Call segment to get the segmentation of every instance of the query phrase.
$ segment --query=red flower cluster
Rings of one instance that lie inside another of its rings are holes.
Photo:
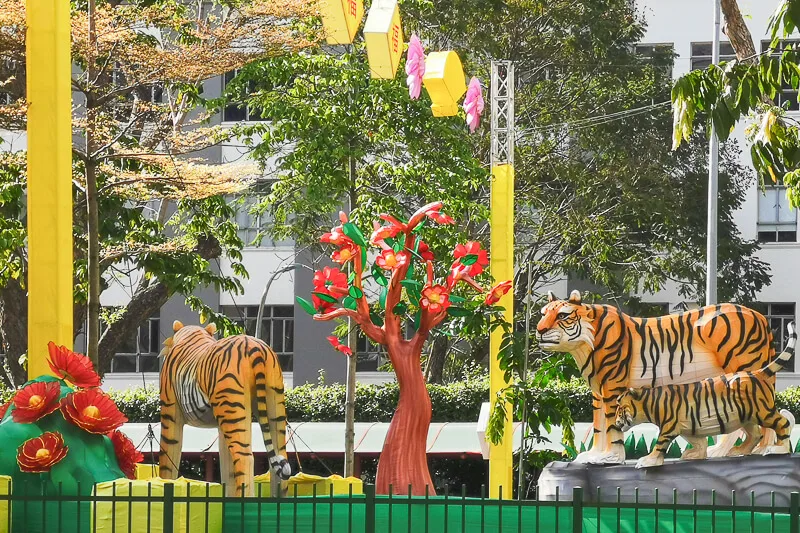
[[[435,259],[434,255],[430,248],[428,244],[421,240],[418,240],[417,252],[423,261],[434,261]]]
[[[64,346],[57,346],[52,341],[48,343],[49,359],[48,364],[55,375],[72,383],[77,387],[82,388],[99,387],[101,382],[100,378],[95,371],[91,361],[88,357],[73,352]]]
[[[512,286],[512,282],[508,279],[507,281],[501,282],[492,287],[485,297],[485,305],[494,305],[507,293],[508,293]]]
[[[121,413],[112,399],[99,389],[87,389],[71,393],[62,400],[61,407],[62,414],[66,420],[80,427],[89,433],[100,434],[106,434],[119,427],[127,421],[126,417]]]
[[[338,337],[334,336],[328,336],[327,339],[334,349],[348,356],[352,356],[353,354],[352,349],[348,346],[341,343]]]
[[[136,464],[142,462],[144,458],[143,454],[137,450],[134,444],[125,434],[117,429],[108,435],[114,447],[116,457],[121,471],[130,479],[136,479],[135,470]]]
[[[35,422],[58,409],[61,390],[61,384],[57,381],[49,382],[37,382],[29,384],[17,392],[12,400],[14,407],[12,414],[14,421],[18,423],[31,423]]]
[[[314,292],[327,295],[337,299],[348,293],[348,284],[346,274],[337,268],[325,267],[321,270],[316,272],[313,279]],[[334,303],[324,300],[316,295],[312,295],[313,304],[316,310],[321,313],[325,313],[334,307]]]
[[[376,264],[381,268],[385,270],[393,270],[406,264],[409,260],[409,254],[403,251],[395,252],[391,249],[386,249],[381,252],[381,255],[376,258]]]
[[[449,293],[446,287],[437,284],[430,286],[424,288],[421,295],[420,304],[422,307],[432,313],[436,314],[447,309],[451,304],[449,297]]]
[[[359,251],[359,249],[357,245],[351,241],[343,243],[340,248],[332,253],[331,257],[334,262],[344,265],[355,258]]]
[[[488,255],[487,251],[481,248],[481,243],[474,241],[470,241],[465,244],[461,244],[457,245],[453,253],[456,260],[452,268],[454,272],[458,270],[471,277],[475,277],[483,272],[485,267],[489,265]],[[467,265],[463,262],[465,257],[476,256],[474,263]]]
[[[68,451],[61,434],[56,432],[46,432],[39,437],[33,438],[26,441],[18,448],[17,455],[17,462],[21,471],[31,473],[47,472],[57,463],[61,461],[66,455]]]

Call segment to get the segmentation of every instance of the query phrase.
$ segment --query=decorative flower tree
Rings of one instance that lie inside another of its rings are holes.
[[[127,477],[135,480],[135,465],[144,459],[129,438],[117,430],[127,420],[110,397],[99,389],[100,379],[88,358],[52,343],[48,344],[50,368],[57,377],[43,376],[27,383],[7,403],[0,407],[0,441],[4,443],[4,452],[0,453],[0,474],[11,476],[14,492],[18,494],[47,492],[54,495],[58,490],[68,494],[89,493],[95,483]]]
[[[458,283],[465,283],[481,293],[485,290],[474,280],[488,265],[487,253],[477,241],[458,245],[454,251],[454,260],[445,279],[435,277],[434,256],[427,244],[417,235],[426,219],[442,224],[452,224],[454,220],[441,212],[442,202],[435,202],[422,207],[406,223],[390,215],[379,216],[387,224],[382,226],[376,222],[369,243],[357,226],[349,221],[344,213],[340,213],[341,224],[322,236],[321,241],[336,246],[331,259],[342,265],[352,262],[353,270],[349,276],[336,268],[326,267],[315,273],[312,303],[298,297],[299,304],[317,320],[325,321],[349,317],[354,319],[366,336],[385,347],[394,369],[399,387],[399,402],[388,431],[378,465],[376,492],[388,495],[391,486],[396,494],[405,494],[410,484],[414,495],[424,495],[427,487],[434,492],[427,464],[426,443],[431,417],[431,405],[420,363],[422,349],[431,331],[450,316],[466,316],[491,309],[511,287],[510,281],[497,284],[480,300],[468,301],[452,293]],[[365,296],[363,284],[370,277],[381,289],[378,301],[371,305]],[[369,245],[381,249],[372,266],[365,274]],[[328,338],[335,349],[352,356],[351,350],[334,336]],[[404,334],[404,321],[413,320],[415,332],[409,340]]]

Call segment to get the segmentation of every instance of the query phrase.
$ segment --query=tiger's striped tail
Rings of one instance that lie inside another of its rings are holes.
[[[286,458],[286,418],[283,377],[276,355],[269,347],[264,346],[263,354],[255,360],[255,369],[257,418],[263,434],[271,473],[283,481],[288,480],[292,473],[291,467]]]
[[[777,372],[785,367],[789,360],[793,357],[797,336],[794,321],[788,324],[787,329],[789,333],[789,338],[786,346],[783,352],[776,357],[771,363],[757,372],[758,373],[762,373],[768,377],[774,376]]]

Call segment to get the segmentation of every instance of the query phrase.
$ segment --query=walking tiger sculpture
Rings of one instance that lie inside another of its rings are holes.
[[[286,459],[286,418],[283,377],[277,356],[265,343],[254,337],[239,335],[217,340],[213,338],[216,328],[212,323],[206,326],[186,326],[175,320],[173,326],[174,336],[165,341],[160,379],[161,426],[160,477],[173,480],[178,476],[184,424],[197,427],[218,428],[218,438],[221,478],[227,485],[226,492],[229,496],[253,495],[254,464],[251,438],[253,411],[261,428],[273,480],[281,479],[281,491],[286,492],[286,480],[291,476],[291,468]]]
[[[706,459],[707,437],[727,430],[744,429],[746,437],[742,444],[733,448],[732,453],[745,455],[752,452],[760,435],[760,428],[771,428],[776,432],[777,442],[766,449],[766,454],[791,454],[790,436],[794,423],[794,416],[786,409],[779,412],[775,404],[775,390],[764,383],[787,365],[793,356],[797,336],[792,322],[788,327],[789,340],[784,351],[770,364],[754,371],[740,372],[678,385],[671,384],[654,387],[631,388],[619,397],[615,425],[624,431],[637,424],[648,422],[659,426],[660,433],[651,453],[638,461],[636,468],[642,468],[662,465],[671,442],[680,435],[693,446],[683,453],[681,459]]]
[[[720,304],[678,314],[651,318],[630,317],[613,306],[582,304],[580,292],[573,291],[568,300],[558,300],[549,292],[549,302],[542,310],[542,317],[537,326],[537,337],[541,348],[546,351],[567,352],[573,356],[593,393],[593,442],[591,450],[578,454],[576,462],[602,464],[622,463],[625,459],[623,433],[615,423],[618,397],[631,388],[688,383],[738,372],[756,370],[767,366],[774,357],[773,336],[766,318],[753,310],[733,304]],[[737,432],[723,436],[718,444],[708,449],[708,457],[720,457],[730,454],[737,439]],[[766,429],[756,451],[764,451],[775,439],[775,430]],[[775,375],[765,378],[764,385],[774,390]]]

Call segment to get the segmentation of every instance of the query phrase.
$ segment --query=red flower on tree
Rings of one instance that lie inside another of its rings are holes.
[[[65,419],[88,432],[96,434],[106,434],[119,427],[127,421],[125,415],[121,413],[112,399],[106,394],[97,388],[77,391],[69,394],[62,400],[61,409]]]
[[[454,223],[454,219],[447,215],[440,212],[439,209],[431,209],[425,213],[428,217],[435,221],[436,223],[445,225]]]
[[[330,232],[322,235],[320,242],[324,243],[328,243],[339,246],[345,245],[347,243],[352,242],[351,239],[344,234],[342,225],[332,228]]]
[[[13,399],[13,404],[15,408],[12,412],[12,416],[15,422],[20,423],[32,423],[53,412],[58,409],[61,390],[60,382],[56,381],[49,382],[37,382],[29,384],[17,392]]]
[[[390,249],[381,251],[381,255],[376,258],[376,264],[381,268],[385,270],[392,270],[401,266],[407,263],[409,259],[407,252],[395,252]]]
[[[325,267],[321,270],[316,272],[313,279],[314,291],[327,294],[337,298],[346,295],[348,291],[347,275],[337,268]]]
[[[359,251],[358,247],[351,241],[344,243],[338,250],[334,251],[331,257],[334,262],[338,263],[343,265],[354,259],[356,255]]]
[[[417,252],[423,261],[432,261],[436,259],[433,255],[431,248],[424,240],[420,240],[417,248]]]
[[[0,406],[0,420],[5,417],[5,415],[12,403],[12,400],[9,400],[9,401],[1,405]]]
[[[388,238],[393,238],[402,232],[402,227],[396,225],[380,226],[376,223],[376,227],[370,238],[370,243],[375,246],[377,246]]]
[[[436,314],[447,309],[450,305],[448,288],[438,284],[431,286],[425,287],[422,292],[420,301],[420,305],[425,309],[432,313]]]
[[[56,432],[46,432],[39,437],[33,438],[26,441],[18,448],[17,457],[17,462],[21,471],[31,473],[39,473],[48,471],[66,456],[68,449],[64,444],[63,438],[61,434]]]
[[[507,293],[508,293],[512,286],[512,282],[508,279],[507,281],[501,282],[492,287],[489,291],[485,298],[485,304],[490,305],[494,305]]]
[[[113,445],[120,470],[130,479],[136,479],[135,470],[136,463],[141,463],[144,459],[143,454],[137,450],[134,444],[125,434],[117,430],[108,435]]]
[[[470,276],[474,277],[482,273],[485,268],[489,263],[487,251],[481,248],[481,243],[474,241],[470,241],[465,244],[460,244],[456,246],[453,254],[456,261],[453,266],[453,270],[460,269]],[[466,264],[467,258],[474,258],[474,260],[470,259],[471,264]]]
[[[80,388],[96,387],[100,385],[101,381],[88,357],[73,352],[64,346],[57,346],[52,341],[48,343],[49,359],[48,364],[55,375],[70,382]]]
[[[348,356],[352,356],[353,354],[352,349],[348,346],[341,343],[338,337],[334,336],[328,336],[327,339],[334,349]]]

